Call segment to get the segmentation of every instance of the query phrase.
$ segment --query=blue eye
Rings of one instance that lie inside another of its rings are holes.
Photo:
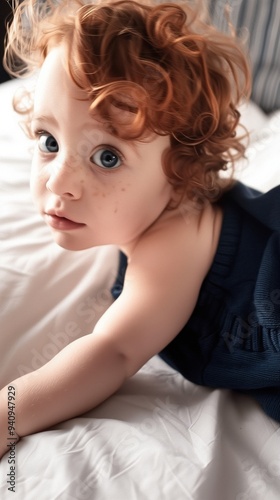
[[[120,166],[122,162],[120,157],[115,151],[108,148],[101,148],[92,155],[91,160],[93,162],[97,165],[103,168],[108,169],[112,169],[116,168]]]
[[[44,152],[45,153],[54,153],[58,152],[59,149],[58,144],[55,138],[51,135],[46,133],[42,133],[39,138],[38,144],[40,151]]]

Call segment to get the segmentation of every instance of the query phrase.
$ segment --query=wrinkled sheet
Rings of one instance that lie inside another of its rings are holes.
[[[155,356],[112,397],[98,407],[84,415],[55,426],[49,430],[23,438],[16,447],[15,492],[9,490],[10,456],[6,455],[0,462],[0,499],[26,500],[280,500],[280,425],[264,415],[255,402],[231,391],[202,388],[188,382]],[[96,321],[111,302],[110,290],[117,272],[118,252],[115,247],[102,247],[81,252],[69,252],[54,245],[48,230],[34,209],[29,192],[29,178],[32,145],[25,137],[11,108],[12,94],[24,83],[15,81],[0,85],[0,326],[0,387],[19,376],[38,368],[70,341],[91,331]],[[268,117],[251,103],[242,109],[243,119],[252,134],[247,163],[241,162],[238,168],[238,176],[254,187],[265,190],[280,182],[280,112]]]

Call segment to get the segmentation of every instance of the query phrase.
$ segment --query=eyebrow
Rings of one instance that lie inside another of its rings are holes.
[[[58,122],[55,117],[50,115],[51,116],[45,115],[37,115],[35,114],[32,118],[31,122],[38,122],[49,123],[53,125],[58,125]]]
[[[59,122],[58,121],[55,117],[51,115],[39,114],[34,114],[31,121],[33,122],[37,122],[48,123],[57,126],[59,126]],[[90,120],[84,123],[84,128],[88,127],[92,128],[96,128],[98,130],[101,128],[97,126],[99,125],[94,125]],[[114,135],[110,130],[106,131],[109,135]]]

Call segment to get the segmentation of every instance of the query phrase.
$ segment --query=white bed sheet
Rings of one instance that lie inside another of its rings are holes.
[[[266,417],[254,401],[230,391],[201,388],[190,383],[155,356],[112,397],[89,413],[56,426],[49,430],[23,438],[16,447],[16,492],[9,491],[9,453],[0,461],[0,499],[28,500],[280,500],[280,425]],[[68,342],[91,331],[97,319],[111,302],[110,290],[117,271],[118,253],[115,247],[103,247],[82,252],[68,252],[54,245],[48,230],[34,209],[29,193],[30,145],[17,124],[18,118],[12,113],[11,100],[14,90],[24,83],[15,81],[0,85],[0,325],[0,387],[11,380],[43,364]],[[251,102],[243,111],[244,121],[252,132],[248,166],[240,164],[237,174],[250,185],[266,190],[279,182],[280,134],[280,111],[267,118]]]

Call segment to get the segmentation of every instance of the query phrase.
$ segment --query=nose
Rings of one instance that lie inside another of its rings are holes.
[[[79,167],[73,159],[61,160],[58,159],[50,165],[50,172],[49,177],[46,183],[46,188],[51,192],[61,197],[75,200],[80,198],[82,194],[83,184],[83,175],[81,167]]]

